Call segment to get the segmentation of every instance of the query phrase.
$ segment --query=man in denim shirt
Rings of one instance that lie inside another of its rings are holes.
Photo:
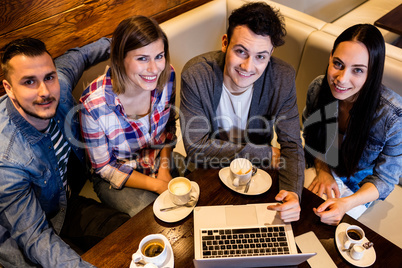
[[[72,118],[69,113],[73,114],[74,102],[72,90],[86,67],[106,59],[109,55],[109,40],[105,38],[83,47],[70,50],[62,56],[53,61],[45,46],[41,41],[30,38],[14,40],[3,48],[1,62],[5,77],[3,82],[7,95],[0,98],[0,263],[6,267],[34,267],[39,265],[45,267],[92,267],[83,261],[78,254],[88,249],[130,218],[129,216],[109,208],[92,200],[77,195],[83,184],[86,171],[83,148],[79,148],[79,129],[78,120]]]

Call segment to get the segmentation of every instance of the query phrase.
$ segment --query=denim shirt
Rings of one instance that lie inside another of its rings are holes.
[[[402,97],[393,91],[383,86],[381,93],[380,100],[375,113],[372,127],[369,134],[367,143],[364,149],[358,165],[359,171],[350,178],[350,181],[355,182],[356,186],[348,185],[353,191],[357,191],[360,186],[367,182],[373,183],[376,187],[379,193],[379,199],[384,200],[392,191],[395,185],[399,183],[402,173]],[[306,106],[303,113],[303,121],[316,116],[315,109],[316,111],[318,95],[324,76],[319,76],[310,84],[307,96]],[[329,159],[334,152],[335,143],[337,135],[332,135],[329,139],[325,159]],[[331,113],[337,118],[338,101],[326,107],[326,111]]]
[[[67,205],[67,198],[50,135],[39,132],[23,118],[15,108],[8,96],[2,96],[0,100],[0,263],[7,267],[28,267],[38,265],[45,267],[94,267],[86,262],[57,235],[63,226]],[[76,109],[72,91],[85,68],[108,58],[109,54],[110,39],[103,38],[98,41],[83,47],[70,50],[55,60],[60,86],[60,102],[54,119],[63,133],[77,157],[84,163],[84,150],[78,146],[79,128],[78,118],[70,116]]]

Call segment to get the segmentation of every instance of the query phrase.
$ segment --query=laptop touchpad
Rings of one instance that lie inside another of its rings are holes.
[[[227,207],[225,208],[226,220],[226,224],[229,226],[233,226],[252,225],[256,225],[258,224],[258,220],[255,206],[235,206],[231,207]]]

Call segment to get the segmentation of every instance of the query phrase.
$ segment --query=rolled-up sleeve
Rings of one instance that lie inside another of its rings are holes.
[[[118,161],[114,157],[104,130],[101,125],[102,125],[101,121],[107,121],[107,126],[115,130],[114,136],[123,135],[124,130],[120,128],[111,127],[111,124],[118,124],[119,122],[112,119],[113,116],[104,115],[95,119],[87,109],[82,108],[80,114],[82,134],[92,167],[96,173],[100,175],[104,179],[110,182],[110,183],[114,188],[119,189],[123,187],[133,171],[133,167],[122,163]]]

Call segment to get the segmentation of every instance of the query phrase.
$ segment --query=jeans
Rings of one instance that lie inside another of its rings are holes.
[[[118,211],[108,206],[91,199],[76,195],[71,197],[68,201],[68,204],[66,216],[63,227],[59,236],[76,251],[80,255],[84,253],[124,223],[131,218],[126,214]]]
[[[132,217],[135,215],[155,200],[158,196],[158,194],[153,192],[141,189],[126,187],[121,188],[123,189],[115,189],[111,187],[110,183],[104,180],[97,174],[93,174],[92,178],[93,180],[93,185],[94,189],[102,203],[104,203],[120,211],[128,214]],[[177,167],[176,166],[177,163],[173,163],[173,165],[170,172],[172,177],[182,176]],[[179,158],[183,158],[181,161],[185,161],[184,160],[184,157],[177,153],[173,153],[174,159]]]
[[[120,211],[128,214],[132,217],[151,203],[158,197],[158,194],[153,192],[141,189],[125,187],[121,189],[115,189],[111,187],[110,183],[104,180],[98,175],[94,174],[93,177],[93,187],[99,198],[102,202]]]

